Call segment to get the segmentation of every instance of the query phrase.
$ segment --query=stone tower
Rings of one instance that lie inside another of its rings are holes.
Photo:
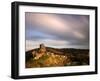
[[[45,53],[46,55],[46,48],[44,44],[40,44],[40,47],[38,51],[32,53],[34,53],[35,54],[35,58],[33,59],[37,59],[41,58]]]
[[[45,53],[46,52],[46,48],[44,44],[40,44],[39,53]]]

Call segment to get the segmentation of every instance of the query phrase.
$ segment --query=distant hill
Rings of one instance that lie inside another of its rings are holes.
[[[44,57],[48,58],[47,57],[49,58],[44,60],[46,61],[43,62],[47,62],[48,59],[50,61],[48,62],[48,66],[68,66],[81,65],[89,65],[89,49],[80,49],[66,48],[61,48],[61,49],[49,47],[43,47],[45,46],[38,48],[27,51],[26,54],[25,59],[26,57],[26,68],[31,68],[31,66],[34,67],[36,67],[36,64],[35,64],[37,61],[37,67],[43,67],[47,66],[47,65],[43,65],[44,63],[41,64],[44,66],[40,66],[38,63],[38,62],[41,58],[43,61]],[[58,63],[59,64],[54,64],[54,57],[55,59]],[[52,61],[51,65],[49,63],[51,62],[50,59],[52,60]],[[34,60],[31,60],[35,58],[38,58]],[[61,62],[58,62],[58,58],[59,60]],[[45,49],[45,51],[42,50]],[[62,62],[63,61],[63,63],[59,63]],[[65,59],[66,58],[67,58],[67,60]],[[35,54],[36,52],[36,56]],[[63,57],[64,57],[65,57],[64,59]],[[66,61],[66,63],[64,62]],[[60,60],[61,59],[63,60]],[[71,62],[68,62],[69,61]]]

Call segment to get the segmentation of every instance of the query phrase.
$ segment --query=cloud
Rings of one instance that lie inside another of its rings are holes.
[[[26,22],[30,23],[30,25],[31,23],[34,28],[34,25],[37,25],[37,28],[41,28],[46,30],[49,31],[47,30],[58,32],[58,31],[63,32],[69,31],[70,28],[69,27],[68,23],[66,22],[62,19],[53,15],[49,14],[39,14],[27,13],[29,14],[25,13],[27,14],[26,17]]]
[[[25,14],[25,18],[26,34],[26,40],[40,41],[43,40],[51,40],[49,39],[58,41],[60,40],[69,42],[68,44],[71,46],[75,45],[76,47],[77,45],[81,47],[83,46],[81,45],[86,45],[82,47],[86,47],[88,48],[89,46],[89,16],[87,15],[78,15],[64,14],[66,15],[62,14],[43,14],[39,13],[41,14],[36,13],[26,12]],[[48,42],[49,44],[49,41]]]

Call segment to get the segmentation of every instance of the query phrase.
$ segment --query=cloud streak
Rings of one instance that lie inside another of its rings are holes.
[[[62,47],[64,46],[64,48],[66,44],[67,47],[72,47],[74,44],[74,48],[76,45],[76,48],[80,46],[81,48],[86,47],[84,48],[89,48],[89,16],[87,15],[79,15],[63,14],[42,14],[36,13],[26,12],[25,15],[25,19],[26,35],[26,40],[31,41],[37,41],[47,40],[51,40],[53,41],[48,41],[48,43],[51,42],[55,41],[59,41],[63,42],[62,41],[66,42],[65,45],[64,44],[60,45],[59,46],[59,42],[57,43],[52,43],[51,46]],[[35,46],[35,43],[33,42],[33,44],[31,45]]]

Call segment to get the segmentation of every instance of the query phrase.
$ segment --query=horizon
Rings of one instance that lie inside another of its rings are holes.
[[[45,45],[45,44],[43,45],[47,48],[48,47],[48,48],[61,49],[73,49],[86,50],[90,50],[87,48],[82,49],[84,48],[66,48],[68,47],[65,48],[61,47],[63,48],[57,47],[59,48],[55,47],[51,46],[53,47],[49,46]],[[40,45],[37,45],[39,46],[28,50],[26,50],[26,52],[36,49],[40,48]]]

